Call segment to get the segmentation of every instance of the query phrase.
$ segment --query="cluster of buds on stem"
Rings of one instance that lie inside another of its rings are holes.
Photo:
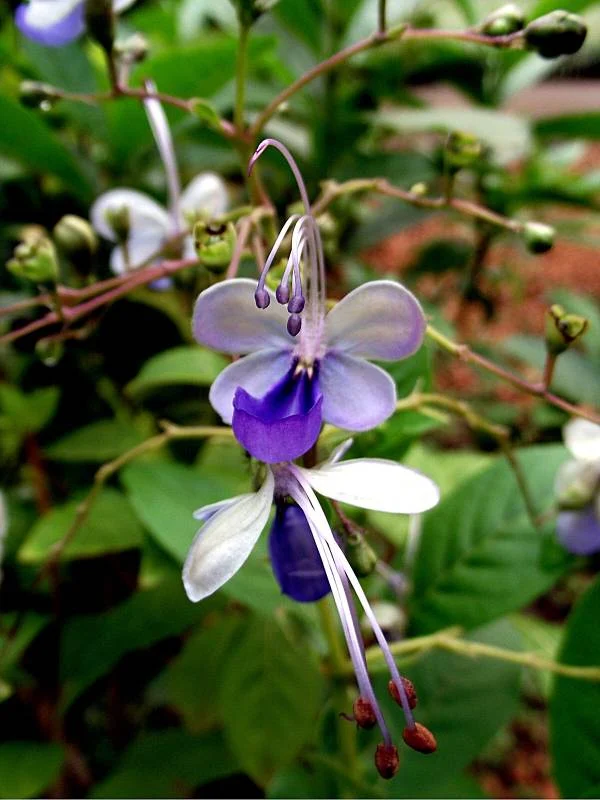
[[[220,274],[225,271],[231,260],[237,240],[235,228],[232,222],[223,223],[198,221],[193,228],[194,246],[200,263],[213,273]]]
[[[6,264],[7,269],[17,277],[40,284],[54,284],[59,277],[59,268],[57,254],[54,245],[43,229],[37,228],[31,228],[24,231],[21,243],[15,248],[13,256]]]
[[[551,306],[546,315],[545,335],[546,349],[550,355],[557,356],[564,352],[583,336],[588,326],[588,320],[582,316],[566,312],[562,306],[556,304]]]
[[[517,4],[509,3],[489,14],[478,27],[479,32],[492,37],[509,36],[514,44],[534,51],[544,58],[551,59],[576,53],[584,43],[587,33],[587,26],[581,17],[566,10],[556,10],[535,19],[526,25],[524,12]]]

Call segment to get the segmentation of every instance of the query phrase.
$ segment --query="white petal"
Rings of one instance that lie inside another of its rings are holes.
[[[219,283],[202,292],[196,301],[193,317],[193,332],[197,341],[215,350],[232,354],[243,354],[270,348],[287,349],[291,350],[297,342],[287,333],[288,312],[285,307],[279,304],[272,293],[270,305],[265,309],[256,308],[254,297],[257,282],[249,279],[237,278]]]
[[[27,24],[35,28],[41,29],[52,26],[67,16],[80,4],[81,0],[31,0],[28,5],[25,12],[25,17]]]
[[[226,185],[222,178],[215,173],[206,172],[198,175],[190,182],[181,195],[180,207],[183,215],[200,213],[210,218],[223,214],[228,209],[229,201]]]
[[[387,360],[395,360],[405,358],[418,350],[423,340],[426,323],[420,304],[411,292],[399,284],[392,281],[374,281],[363,285],[351,292],[338,303],[326,317],[326,339],[328,349],[360,357]]]
[[[113,8],[116,13],[120,13],[128,8],[134,4],[137,0],[113,0]]]
[[[222,510],[239,501],[240,497],[229,498],[229,499],[220,501],[204,506],[193,512],[194,519],[205,522],[207,521],[217,513]]]
[[[565,426],[563,430],[564,443],[576,459],[587,461],[593,461],[600,460],[600,426],[582,418],[573,418]]]
[[[432,480],[418,472],[391,461],[379,459],[355,459],[331,465],[326,464],[314,469],[299,468],[315,491],[329,498],[368,509],[397,513],[412,514],[424,512],[437,504],[439,500],[439,489]]]
[[[112,241],[117,241],[113,230],[107,221],[106,216],[107,212],[120,210],[124,207],[129,208],[131,236],[156,232],[160,232],[163,237],[168,235],[170,224],[169,217],[165,209],[151,198],[144,194],[135,190],[123,188],[109,191],[97,198],[90,210],[90,217],[93,227],[104,237]]]
[[[242,566],[250,554],[268,519],[273,498],[274,478],[270,469],[261,488],[256,494],[244,495],[213,516],[198,532],[188,554],[183,570],[183,580],[186,592],[190,600],[197,602],[212,594],[231,578]]]
[[[326,462],[328,464],[334,464],[342,460],[346,453],[352,446],[354,441],[352,438],[348,438],[338,445],[331,453]]]
[[[218,376],[211,386],[209,397],[210,402],[213,407],[220,415],[226,424],[231,424],[233,415],[233,399],[236,389],[240,386],[255,397],[261,397],[276,383],[284,376],[291,366],[292,362],[291,354],[287,351],[275,350],[264,350],[247,356],[226,367]]]
[[[159,231],[150,231],[148,235],[132,237],[127,244],[127,251],[128,259],[126,264],[124,249],[120,245],[114,248],[111,254],[110,265],[113,272],[118,275],[125,274],[126,271],[138,268],[159,251],[164,243],[164,235]]]

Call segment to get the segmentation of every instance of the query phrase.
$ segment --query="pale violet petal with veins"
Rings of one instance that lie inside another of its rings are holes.
[[[117,212],[124,208],[128,208],[130,221],[130,235],[134,237],[138,234],[145,235],[154,232],[164,237],[168,236],[170,225],[169,217],[166,210],[150,197],[136,190],[125,188],[118,188],[107,192],[99,196],[90,209],[90,217],[93,227],[104,237],[115,242],[117,238],[107,219],[107,213]]]
[[[214,516],[215,514],[240,500],[240,496],[235,497],[209,504],[193,512],[193,516],[195,520],[206,522]]]
[[[186,214],[192,215],[201,214],[209,218],[213,218],[222,215],[227,209],[229,205],[229,199],[226,184],[220,176],[212,172],[206,172],[198,175],[189,183],[182,193],[180,201],[180,210],[183,217],[182,222],[188,222],[185,218]]]
[[[319,380],[323,398],[323,420],[340,428],[356,431],[368,430],[380,424],[394,413],[396,402],[396,388],[393,380],[383,369],[364,360],[340,353],[328,352],[321,363],[319,371]]]
[[[186,592],[190,600],[197,602],[215,592],[239,570],[250,554],[269,518],[274,490],[274,477],[269,469],[264,482],[257,494],[244,495],[214,515],[200,530],[196,536],[186,559],[183,570],[183,581]]]
[[[399,284],[392,281],[383,280],[364,284],[347,295],[328,313],[325,323],[325,336],[328,349],[360,357],[387,360],[397,360],[407,357],[418,350],[423,340],[426,324],[421,306],[412,293]]]
[[[579,418],[574,418],[567,423],[563,430],[563,436],[565,444],[575,458],[582,461],[600,461],[600,426],[590,421]]]
[[[278,350],[264,350],[245,357],[229,365],[221,372],[211,386],[209,400],[214,409],[218,412],[226,424],[231,424],[234,412],[233,400],[236,390],[240,387],[253,396],[262,396],[276,383],[283,378],[290,368],[292,360],[289,352]]]
[[[120,13],[128,8],[134,4],[137,0],[113,0],[113,8],[116,13]]]
[[[42,29],[50,27],[61,21],[74,11],[78,6],[83,5],[82,0],[32,0],[25,6],[24,17],[27,24],[33,28]]]
[[[159,231],[154,231],[150,230],[144,235],[131,236],[127,243],[127,261],[125,258],[125,253],[124,248],[120,245],[114,248],[111,254],[110,263],[111,270],[118,275],[124,274],[129,270],[135,269],[145,263],[159,252],[161,248],[164,244],[165,238],[164,234]]]
[[[379,459],[356,459],[333,464],[326,464],[314,469],[296,468],[309,483],[316,492],[326,497],[363,508],[395,513],[412,514],[424,512],[435,506],[439,500],[439,489],[432,480],[416,471],[391,461]]]
[[[219,283],[201,293],[196,301],[193,317],[193,333],[198,342],[215,350],[232,354],[243,354],[271,348],[281,348],[291,351],[296,341],[286,332],[287,311],[273,299],[267,309],[258,309],[254,303],[255,281],[248,279],[234,279]]]
[[[563,511],[558,514],[557,521],[557,536],[567,551],[577,555],[589,555],[600,550],[600,520],[592,504],[587,507],[577,511]]]
[[[84,12],[83,3],[79,3],[64,15],[50,23],[46,22],[51,16],[45,12],[50,3],[38,0],[38,2],[29,4],[22,3],[15,11],[15,22],[20,31],[31,40],[48,47],[59,47],[65,45],[79,37],[85,30]]]

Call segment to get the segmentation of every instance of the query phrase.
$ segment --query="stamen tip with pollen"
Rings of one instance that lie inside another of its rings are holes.
[[[257,288],[254,295],[255,299],[256,306],[260,309],[265,309],[269,306],[270,302],[270,298],[269,294],[267,290],[263,288]]]
[[[401,679],[410,709],[414,709],[417,704],[417,695],[413,682],[403,676]],[[401,699],[399,689],[393,679],[388,682],[388,692],[398,705],[401,705]]]
[[[395,745],[381,743],[377,745],[375,756],[375,765],[381,777],[385,779],[390,779],[394,777],[398,771],[399,767],[399,756],[398,751]]]
[[[354,719],[358,727],[365,729],[372,729],[377,723],[377,719],[372,705],[370,701],[360,695],[355,701],[353,705]]]
[[[437,749],[437,742],[433,733],[423,725],[419,723],[415,723],[414,727],[406,727],[403,732],[402,736],[404,741],[408,746],[417,751],[426,754],[434,753]]]
[[[302,312],[305,306],[305,298],[301,295],[294,295],[289,301],[288,305],[288,309],[289,313],[293,314],[297,314]]]

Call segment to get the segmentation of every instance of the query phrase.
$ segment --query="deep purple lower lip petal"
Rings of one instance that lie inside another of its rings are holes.
[[[588,555],[600,550],[600,522],[592,505],[579,511],[565,511],[559,513],[557,521],[557,536],[567,551],[577,555]]]
[[[329,582],[307,520],[302,510],[296,505],[282,504],[278,503],[275,517],[269,537],[269,550],[273,571],[283,593],[299,602],[312,602],[322,599],[330,590]]]
[[[267,463],[293,460],[307,452],[317,440],[322,422],[322,396],[320,390],[317,369],[310,378],[306,372],[296,375],[296,362],[294,362],[284,377],[279,381],[261,398],[254,397],[240,387],[236,391],[233,402],[234,409],[232,425],[236,438],[253,457]]]
[[[43,28],[35,27],[29,24],[26,19],[27,4],[19,5],[15,13],[15,22],[20,31],[28,38],[42,45],[54,47],[62,46],[72,41],[81,35],[85,30],[84,15],[84,4],[82,1],[66,16],[54,24]]]

